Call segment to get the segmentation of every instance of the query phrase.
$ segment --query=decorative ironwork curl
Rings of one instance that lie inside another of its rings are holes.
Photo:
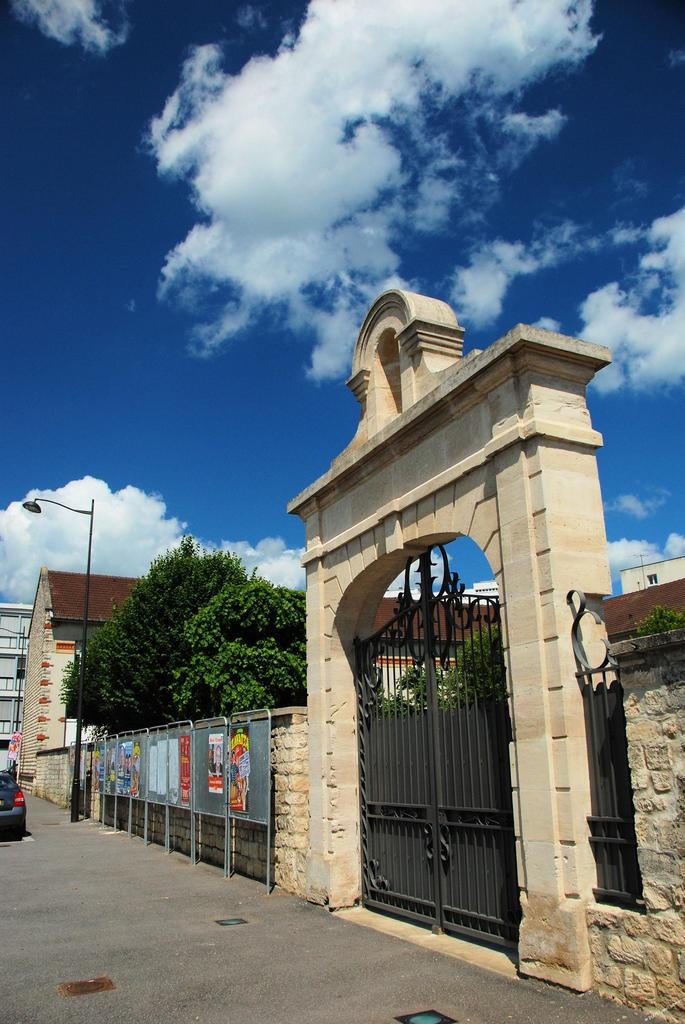
[[[571,636],[574,654],[577,664],[585,673],[592,674],[604,671],[608,668],[617,668],[617,663],[611,652],[609,644],[606,638],[602,638],[605,652],[603,660],[596,666],[591,665],[585,650],[580,632],[580,624],[585,614],[591,615],[596,624],[600,625],[604,622],[597,613],[587,608],[585,594],[579,590],[570,590],[567,595],[567,603],[574,614]],[[578,606],[576,609],[575,600],[576,596],[578,600]]]
[[[380,864],[377,859],[373,859],[369,862],[368,869],[369,880],[372,888],[382,891],[388,891],[390,888],[389,881],[379,872]]]
[[[466,584],[459,582],[458,572],[450,572],[448,555],[443,545],[437,543],[425,553],[418,558],[409,558],[406,563],[404,574],[404,585],[398,596],[398,612],[419,605],[424,594],[424,586],[428,583],[429,596],[435,597],[439,599],[448,596],[459,596],[464,592]],[[426,581],[422,567],[424,558],[432,569],[434,563],[432,557],[434,551],[438,551],[438,558],[442,565],[441,575],[431,575]],[[419,591],[417,597],[412,596],[411,578],[412,566],[418,561],[419,569],[414,571],[419,575]],[[433,594],[433,584],[439,580],[439,587],[437,593]]]

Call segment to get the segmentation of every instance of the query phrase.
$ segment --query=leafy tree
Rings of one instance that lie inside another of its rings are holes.
[[[644,636],[666,632],[671,630],[685,628],[685,609],[677,610],[658,605],[653,607],[648,615],[636,626],[635,636]]]
[[[203,553],[192,537],[185,537],[179,546],[156,559],[145,577],[137,582],[130,597],[88,642],[83,709],[84,722],[113,731],[121,731],[172,721],[178,717],[176,694],[180,670],[191,658],[192,650],[185,634],[185,624],[221,590],[245,586],[250,578],[238,557],[226,552]],[[75,664],[65,679],[62,696],[69,708],[74,708],[78,685],[78,671]],[[217,712],[212,708],[206,708],[208,716]]]
[[[240,587],[225,588],[185,624],[185,639],[191,658],[176,674],[180,685],[176,694],[176,707],[181,716],[194,718],[207,713],[229,715],[233,712],[250,708],[282,706],[302,701],[306,694],[305,594],[277,586],[263,579],[253,577]]]

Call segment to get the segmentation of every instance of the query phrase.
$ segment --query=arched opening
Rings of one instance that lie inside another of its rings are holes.
[[[401,382],[399,348],[397,337],[394,331],[386,331],[379,341],[376,352],[376,361],[380,372],[374,377],[377,390],[377,405],[379,418],[384,421],[395,417],[402,411]]]

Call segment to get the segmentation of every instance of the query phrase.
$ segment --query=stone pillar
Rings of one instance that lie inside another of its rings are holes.
[[[592,368],[578,360],[561,368],[552,352],[520,351],[508,367],[502,362],[498,385],[489,396],[490,408],[498,413],[489,447],[495,468],[502,569],[501,586],[508,651],[514,736],[513,769],[519,813],[519,876],[523,910],[519,947],[521,972],[581,990],[591,987],[592,975],[584,906],[591,898],[596,871],[586,833],[590,799],[583,706],[576,681],[570,637],[571,619],[565,597],[579,583],[590,596],[610,592],[602,505],[594,452],[602,440],[590,426],[583,392]]]

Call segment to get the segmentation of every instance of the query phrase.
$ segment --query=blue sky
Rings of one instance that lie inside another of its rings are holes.
[[[4,470],[0,477],[0,599],[32,601],[39,566],[83,570],[88,520],[51,507],[41,518],[22,511],[20,502],[35,493],[84,509],[95,498],[94,571],[136,576],[186,531],[210,546],[227,546],[275,582],[301,585],[302,524],[286,514],[286,502],[323,473],[355,433],[359,406],[345,385],[358,328],[373,299],[387,287],[402,286],[449,301],[466,330],[465,351],[489,345],[518,321],[539,324],[612,347],[614,361],[589,390],[590,413],[606,444],[598,456],[612,569],[685,553],[685,492],[682,475],[685,332],[685,7],[675,0],[578,0],[397,0],[279,3],[11,0],[0,12],[1,236]],[[487,567],[469,558],[461,568],[467,582],[487,575]]]

